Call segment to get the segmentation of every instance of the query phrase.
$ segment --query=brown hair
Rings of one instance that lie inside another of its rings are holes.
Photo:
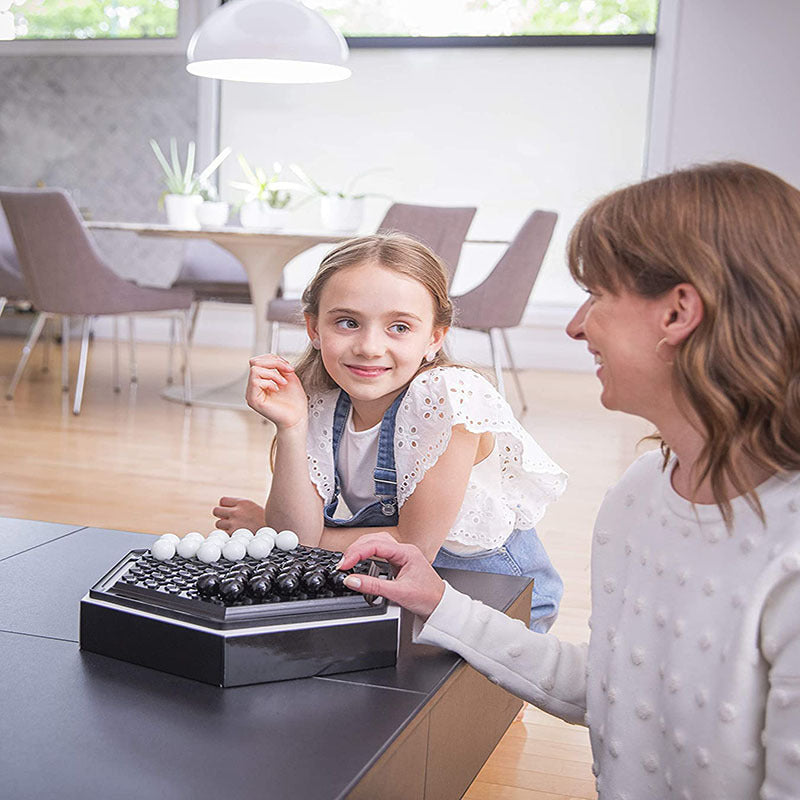
[[[774,174],[746,163],[729,162],[704,165],[667,174],[612,193],[594,203],[582,216],[569,236],[568,257],[571,274],[579,284],[616,293],[625,289],[646,297],[657,297],[680,283],[690,283],[703,301],[704,319],[675,353],[673,375],[678,396],[684,397],[703,427],[705,443],[700,453],[697,486],[708,478],[715,500],[729,526],[732,520],[731,505],[725,494],[726,480],[763,516],[755,489],[748,487],[741,470],[742,455],[767,472],[800,469],[800,192]],[[671,450],[657,433],[666,466]]]
[[[303,313],[316,317],[319,313],[319,301],[325,285],[336,273],[349,267],[371,263],[417,280],[428,290],[434,305],[434,328],[450,327],[453,319],[453,307],[449,297],[447,271],[443,262],[424,244],[405,234],[390,232],[351,239],[341,244],[324,257],[317,272],[302,294]],[[337,386],[324,367],[320,351],[308,346],[294,369],[308,395]],[[416,374],[434,367],[453,364],[442,347],[431,362],[422,362]]]

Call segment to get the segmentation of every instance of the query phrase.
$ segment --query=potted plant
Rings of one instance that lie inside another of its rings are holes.
[[[208,184],[209,178],[231,152],[231,148],[226,147],[214,158],[208,166],[199,173],[194,172],[196,146],[194,141],[190,141],[187,148],[186,165],[182,166],[179,158],[176,140],[173,136],[170,140],[170,161],[168,162],[157,142],[152,138],[149,143],[164,173],[163,177],[166,188],[160,199],[166,210],[168,224],[175,226],[194,229],[200,228],[196,214],[197,208],[203,201],[200,188]]]
[[[289,212],[289,205],[292,199],[292,191],[309,192],[308,188],[302,184],[281,180],[282,166],[278,161],[272,164],[272,173],[267,173],[262,167],[252,167],[244,156],[240,154],[238,160],[247,181],[232,181],[229,186],[246,192],[245,198],[240,208],[239,215],[242,227],[274,229],[283,227]]]
[[[378,197],[386,197],[381,194],[361,192],[357,194],[354,190],[357,183],[369,174],[385,170],[385,168],[374,168],[361,173],[350,179],[342,190],[329,190],[324,188],[311,178],[297,164],[293,164],[289,167],[309,190],[320,197],[320,216],[323,227],[329,230],[344,232],[356,231],[361,225],[363,220],[365,198],[369,196]]]
[[[229,204],[219,199],[217,190],[214,185],[206,180],[200,188],[199,193],[204,202],[196,207],[196,216],[201,228],[219,228],[225,226],[228,220],[229,214]]]

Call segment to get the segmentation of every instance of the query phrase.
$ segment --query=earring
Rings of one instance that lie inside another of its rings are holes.
[[[438,352],[434,351],[430,351],[432,352],[427,353],[425,357],[426,362],[431,363],[435,358]]]
[[[655,353],[658,359],[664,363],[671,366],[675,361],[666,359],[660,354],[659,350],[663,344],[664,345],[670,346],[667,341],[666,337],[663,337],[657,344],[655,348]]]
[[[320,350],[320,342],[319,338],[315,338],[311,340],[311,344],[312,348],[316,350]]]

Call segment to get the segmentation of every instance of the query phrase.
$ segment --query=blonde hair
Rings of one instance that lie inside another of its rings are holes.
[[[657,297],[680,283],[689,283],[699,292],[704,308],[703,320],[674,354],[673,383],[701,423],[705,441],[699,457],[697,487],[708,478],[715,500],[729,526],[733,512],[725,491],[726,480],[764,517],[755,489],[748,486],[742,470],[743,457],[769,473],[800,469],[800,192],[774,174],[746,163],[729,162],[704,165],[667,174],[612,193],[591,205],[571,232],[568,248],[569,269],[577,282],[590,289],[599,288],[615,293],[625,289],[646,297]],[[671,450],[657,433],[666,467]]]
[[[358,265],[373,264],[417,280],[426,288],[434,303],[434,328],[447,328],[453,322],[453,307],[448,294],[447,270],[443,262],[424,244],[405,234],[390,232],[355,238],[342,243],[324,257],[316,273],[302,294],[303,313],[318,318],[320,297],[327,282],[341,270]],[[308,395],[337,386],[324,367],[320,351],[308,345],[294,369]],[[421,372],[439,366],[453,364],[442,346],[431,362],[423,361],[414,377]]]

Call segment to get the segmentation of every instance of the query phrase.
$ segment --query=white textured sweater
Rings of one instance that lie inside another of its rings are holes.
[[[657,452],[639,458],[606,497],[598,515],[593,539],[591,640],[588,646],[561,642],[554,635],[533,633],[517,622],[448,587],[438,607],[416,634],[416,641],[451,648],[498,684],[567,721],[589,725],[599,795],[604,800],[649,800],[674,797],[683,800],[798,800],[800,796],[800,474],[771,478],[758,488],[767,527],[741,497],[733,501],[734,529],[727,531],[716,506],[693,506],[674,492]]]

